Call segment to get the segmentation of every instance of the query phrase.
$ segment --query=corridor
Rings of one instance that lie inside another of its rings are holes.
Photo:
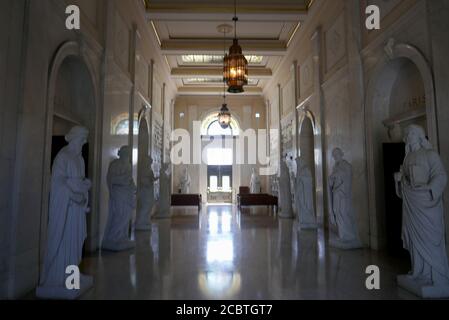
[[[153,223],[153,232],[136,233],[137,248],[133,250],[116,254],[104,252],[90,256],[84,260],[83,271],[96,275],[94,287],[82,299],[172,299],[176,300],[231,299],[254,299],[258,300],[279,299],[414,299],[414,296],[398,288],[395,283],[396,274],[408,271],[406,262],[393,259],[371,250],[344,251],[328,248],[323,230],[297,232],[295,221],[280,219],[268,215],[263,208],[254,214],[240,214],[234,206],[205,206],[199,220],[194,211],[176,209],[173,220],[161,220]],[[381,269],[381,291],[368,291],[365,287],[365,267],[375,264]]]

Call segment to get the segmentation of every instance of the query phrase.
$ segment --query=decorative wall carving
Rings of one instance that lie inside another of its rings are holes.
[[[299,68],[300,90],[300,97],[302,98],[306,98],[313,87],[313,83],[314,79],[313,75],[313,62],[312,55],[305,60],[305,62]]]
[[[290,79],[282,89],[282,116],[285,116],[289,114],[295,107],[295,87],[294,77],[291,77]]]
[[[343,58],[346,52],[346,44],[345,21],[344,16],[342,13],[336,20],[334,24],[325,32],[325,37],[326,51],[325,49],[326,57],[326,71],[328,71],[333,67]]]
[[[128,72],[130,68],[130,46],[131,32],[127,25],[123,19],[117,11],[115,18],[115,23],[114,46],[114,53],[115,59],[118,65]]]

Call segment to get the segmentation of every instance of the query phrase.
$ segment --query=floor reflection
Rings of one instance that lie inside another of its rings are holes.
[[[114,254],[103,252],[84,259],[84,269],[95,276],[95,287],[83,298],[88,299],[172,299],[183,300],[212,299],[406,299],[415,298],[395,286],[395,274],[406,272],[408,267],[402,260],[393,258],[369,250],[343,251],[328,248],[326,240],[327,235],[323,230],[311,231],[299,231],[294,220],[277,219],[267,208],[248,213],[239,213],[234,206],[222,206],[204,206],[200,215],[194,210],[185,209],[175,213],[172,219],[153,221],[152,231],[135,234],[137,246],[134,250]],[[373,263],[381,267],[381,290],[375,292],[365,289],[365,268]]]

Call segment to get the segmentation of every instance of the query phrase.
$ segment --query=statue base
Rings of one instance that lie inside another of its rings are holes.
[[[430,299],[449,298],[449,284],[445,286],[434,286],[425,281],[421,281],[414,279],[408,275],[398,275],[397,280],[398,286],[412,293],[421,298],[426,299]]]
[[[318,229],[318,225],[315,223],[298,223],[298,230],[314,230]]]
[[[359,240],[357,240],[345,241],[337,238],[331,237],[329,241],[329,245],[334,248],[345,250],[352,250],[361,249],[364,247],[363,246]]]
[[[80,290],[70,290],[64,287],[59,287],[41,286],[37,287],[36,292],[36,297],[40,299],[55,300],[75,300],[83,295],[92,288],[93,284],[93,277],[91,276],[80,274]]]
[[[122,251],[129,250],[135,248],[135,242],[130,240],[124,240],[122,241],[117,241],[119,242],[111,241],[103,241],[102,244],[102,250],[117,252]]]

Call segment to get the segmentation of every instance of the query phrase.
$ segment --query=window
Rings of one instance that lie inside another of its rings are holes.
[[[235,116],[232,115],[230,127],[226,129],[222,129],[218,121],[218,111],[210,114],[203,119],[201,127],[201,135],[204,136],[228,136],[226,137],[238,136],[240,132],[240,127]]]
[[[122,114],[114,119],[111,124],[111,133],[112,135],[121,136],[125,136],[129,134],[129,130],[130,124],[128,114]],[[134,120],[133,127],[133,133],[134,135],[138,135],[139,131],[139,122],[136,115]]]
[[[233,133],[232,126],[230,126],[226,129],[223,129],[220,125],[218,121],[218,119],[210,124],[207,130],[207,135],[212,136],[233,136]]]
[[[232,167],[233,161],[233,150],[231,149],[217,148],[209,148],[207,151],[207,165],[212,166],[222,166],[231,165]]]

